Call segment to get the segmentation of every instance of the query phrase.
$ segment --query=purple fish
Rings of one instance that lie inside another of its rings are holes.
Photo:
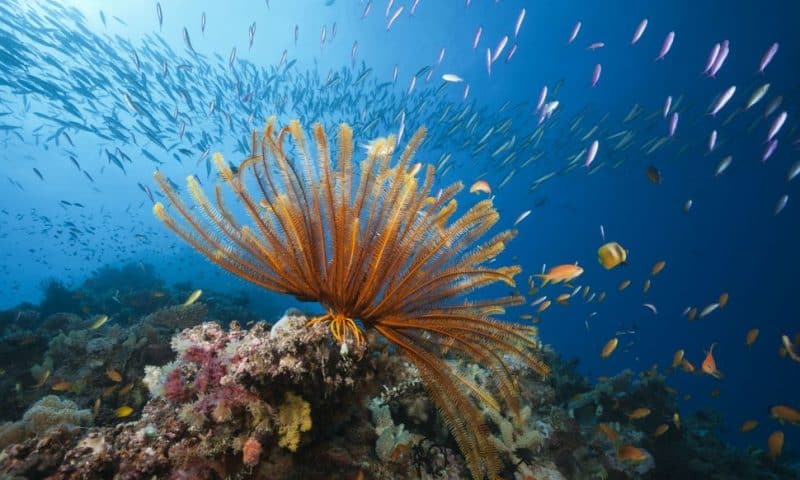
[[[545,102],[548,91],[548,87],[544,86],[541,91],[537,105],[535,109],[537,112],[541,109]]]
[[[709,73],[714,64],[719,53],[721,48],[720,43],[716,43],[712,48],[710,52],[708,57],[706,66],[702,73],[705,74]]]
[[[708,143],[708,151],[709,153],[713,151],[715,147],[717,139],[717,131],[713,130],[709,136]]]
[[[766,118],[770,116],[781,104],[783,99],[783,96],[776,96],[770,103],[765,110],[764,117]]]
[[[589,167],[594,160],[597,154],[599,148],[599,144],[598,140],[594,140],[590,146],[587,152],[585,163],[584,167]]]
[[[591,86],[595,88],[595,86],[599,80],[602,71],[602,67],[601,64],[597,64],[594,69],[592,77],[592,82]]]
[[[675,31],[670,31],[667,35],[664,40],[660,51],[656,60],[660,60],[664,58],[670,50],[674,41],[675,35]]]
[[[494,63],[499,57],[503,50],[506,46],[508,41],[508,36],[504,36],[499,42],[495,50],[491,59],[491,62]]]
[[[679,117],[678,112],[673,112],[670,118],[669,123],[669,136],[672,137],[674,136],[678,123]]]
[[[510,49],[506,59],[506,62],[510,61],[517,49],[517,44],[515,43]]]
[[[474,51],[477,47],[482,33],[482,27],[478,27],[475,34],[472,47]]]
[[[720,51],[715,59],[709,74],[710,77],[714,78],[724,63],[729,53],[729,42],[730,41],[726,40],[721,43]]]
[[[415,0],[411,7],[410,12],[410,16],[413,16],[418,5],[420,0]]]
[[[736,90],[736,86],[732,86],[718,96],[712,106],[710,113],[713,117],[717,113],[727,104],[734,94]]]
[[[587,47],[588,50],[597,50],[602,48],[605,46],[604,42],[594,42]]]
[[[486,54],[486,64],[488,75],[491,76],[492,55],[491,49],[487,47]]]
[[[779,47],[779,43],[775,41],[770,47],[763,55],[759,64],[759,73],[763,73],[768,64],[770,63],[777,52]]]
[[[777,215],[784,209],[788,202],[788,195],[784,194],[779,199],[774,210],[774,215]]]
[[[772,157],[771,156],[774,152],[778,145],[778,139],[774,139],[769,142],[762,156],[762,162],[766,162],[768,158]]]
[[[580,30],[582,25],[581,21],[577,21],[572,30],[569,38],[567,43],[570,44],[575,40]]]
[[[466,99],[468,96],[470,89],[470,88],[469,84],[466,84],[465,87],[463,94],[463,100],[467,100]]]
[[[672,101],[672,97],[668,96],[665,101],[665,103],[663,109],[663,118],[666,118],[669,113],[671,107]]]
[[[776,117],[771,126],[768,132],[767,141],[768,142],[772,141],[775,136],[779,131],[781,129],[787,118],[787,112],[783,111]]]
[[[405,7],[401,5],[394,13],[389,20],[386,27],[386,31],[388,31],[400,15],[402,12],[404,8]],[[391,7],[391,3],[390,1],[390,5]]]
[[[525,8],[522,8],[518,16],[516,23],[515,22],[514,34],[515,40],[517,37],[522,24],[525,17],[526,12]]]
[[[639,24],[636,28],[631,41],[631,45],[636,44],[641,38],[648,24],[648,18],[644,18]]]
[[[415,87],[416,83],[416,76],[412,76],[410,83],[410,85],[407,93],[410,94],[412,93]]]

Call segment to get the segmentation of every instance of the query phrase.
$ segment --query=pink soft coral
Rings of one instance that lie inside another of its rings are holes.
[[[253,437],[249,437],[245,443],[243,447],[243,463],[248,466],[252,467],[258,464],[262,450],[262,445],[257,439]]]
[[[186,383],[180,370],[176,369],[169,372],[164,382],[164,394],[167,399],[174,403],[182,403],[187,401],[190,399],[191,395],[186,387]]]

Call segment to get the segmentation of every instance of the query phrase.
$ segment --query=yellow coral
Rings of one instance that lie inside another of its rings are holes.
[[[297,450],[300,439],[300,433],[310,430],[312,426],[312,422],[310,414],[310,404],[299,396],[287,391],[284,403],[279,406],[278,416],[279,424],[279,446],[284,447],[293,452]]]

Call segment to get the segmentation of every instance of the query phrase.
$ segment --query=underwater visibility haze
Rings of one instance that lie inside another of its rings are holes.
[[[2,478],[551,479],[800,479],[800,330],[794,289],[800,260],[797,195],[800,158],[797,6],[791,2],[692,2],[465,0],[299,0],[198,1],[0,0],[0,194],[0,470]]]

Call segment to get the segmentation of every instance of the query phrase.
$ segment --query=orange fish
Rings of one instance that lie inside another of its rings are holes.
[[[605,359],[609,357],[613,353],[617,347],[618,343],[618,338],[614,337],[606,343],[601,352],[601,358]]]
[[[742,424],[740,428],[740,432],[745,433],[749,432],[753,430],[758,426],[758,422],[754,420],[747,420],[742,423]]]
[[[687,319],[690,321],[692,321],[696,318],[698,311],[696,307],[692,307],[689,311],[687,315]]]
[[[648,454],[643,450],[637,447],[629,445],[623,445],[618,448],[617,453],[618,458],[622,461],[637,463],[645,460],[648,458]]]
[[[410,450],[409,444],[398,444],[392,452],[390,457],[392,462],[396,462],[405,454]]]
[[[753,345],[757,339],[759,334],[759,330],[758,328],[754,328],[750,330],[749,330],[746,335],[746,345],[749,347]]]
[[[564,305],[568,304],[568,301],[572,294],[568,293],[564,293],[559,295],[556,299],[556,301],[560,304]]]
[[[673,424],[675,425],[677,430],[680,430],[681,427],[680,416],[678,412],[674,412],[672,420],[673,420]]]
[[[485,193],[491,195],[492,191],[488,183],[484,180],[478,180],[472,184],[469,190],[470,193]]]
[[[720,309],[725,308],[728,302],[729,299],[729,295],[726,291],[719,296],[718,302],[719,306]]]
[[[583,268],[575,264],[563,264],[551,268],[547,273],[535,275],[544,280],[541,286],[545,286],[549,283],[555,284],[562,282],[568,282],[580,276],[584,272]]]
[[[651,281],[650,279],[646,279],[644,282],[643,287],[643,293],[647,293],[649,290],[651,286]]]
[[[666,264],[666,261],[661,261],[657,262],[653,267],[650,273],[654,276],[661,272],[664,268]]]
[[[601,291],[597,298],[597,302],[600,303],[604,301],[606,294],[604,290],[602,293]]]
[[[618,289],[620,291],[622,291],[628,287],[631,283],[631,281],[629,280],[624,280],[619,284]]]
[[[611,442],[616,443],[618,439],[619,435],[617,431],[609,424],[604,422],[602,422],[597,424],[597,430],[601,433],[605,435]]]
[[[629,419],[636,420],[644,418],[650,415],[651,411],[649,408],[641,407],[634,410],[628,414]]]
[[[546,300],[542,302],[537,310],[537,313],[541,313],[547,309],[551,304],[551,302],[550,300]]]
[[[775,431],[768,437],[768,455],[773,461],[781,454],[784,442],[784,435],[782,431]]]
[[[770,408],[770,416],[776,419],[781,423],[785,422],[793,424],[800,426],[800,412],[793,408],[786,405],[776,405]]]
[[[65,381],[60,381],[55,383],[51,386],[51,390],[61,392],[69,390],[72,386],[71,382]]]
[[[682,349],[678,349],[673,356],[672,364],[672,368],[676,368],[681,365],[684,359],[684,357],[685,351]]]
[[[688,373],[693,373],[695,372],[695,368],[692,363],[687,360],[687,359],[683,358],[681,361],[681,366],[684,371]]]
[[[667,424],[660,424],[656,429],[654,433],[654,437],[657,438],[664,434],[665,433],[669,430],[669,425]]]
[[[122,381],[122,375],[116,370],[110,367],[105,372],[107,377],[112,381],[118,383]]]
[[[713,349],[716,343],[713,343],[708,351],[704,360],[702,363],[701,368],[702,372],[712,376],[718,379],[722,379],[723,376],[721,372],[717,370],[716,364],[713,355]]]

